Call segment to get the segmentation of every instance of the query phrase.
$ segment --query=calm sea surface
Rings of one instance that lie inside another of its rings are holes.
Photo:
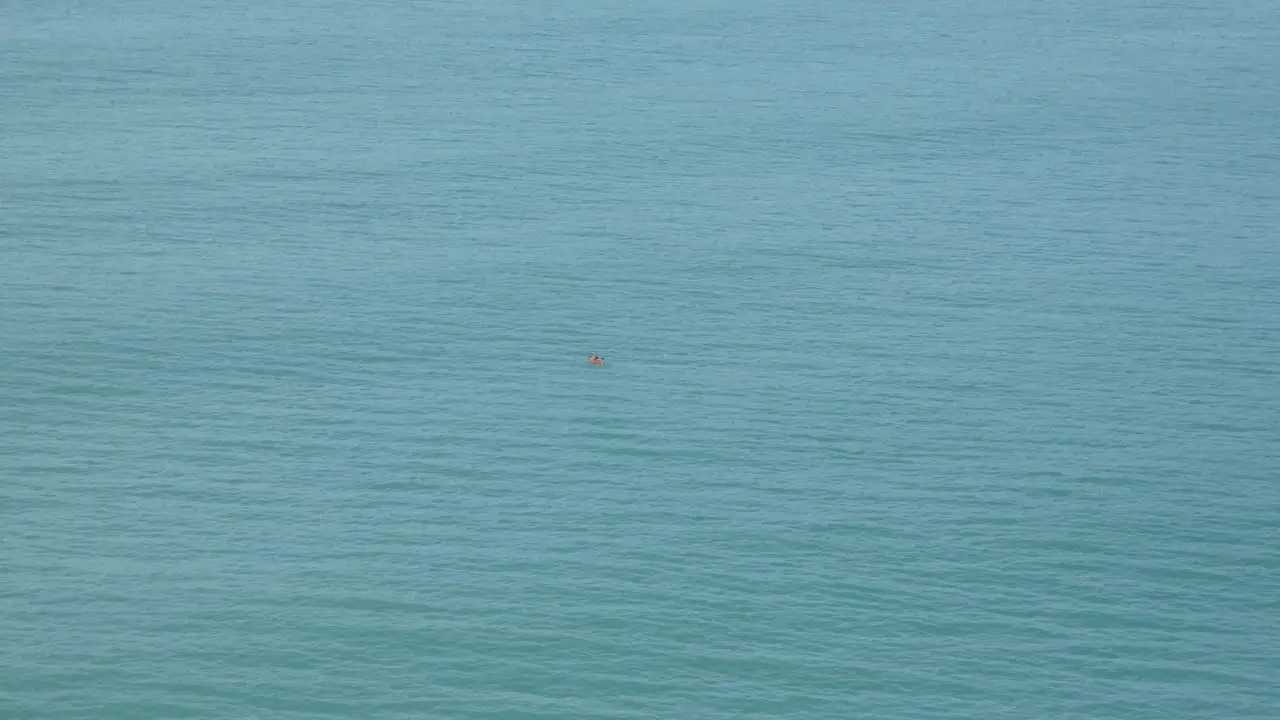
[[[0,3],[0,718],[319,720],[461,718],[738,720],[1135,719],[1271,720],[1280,716],[1280,8],[1267,0],[884,1],[880,0],[439,0],[5,0]]]

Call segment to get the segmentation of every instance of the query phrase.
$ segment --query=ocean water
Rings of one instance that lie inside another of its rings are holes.
[[[410,2],[335,0],[8,0],[0,5],[0,719],[777,718],[781,720],[994,718],[1271,719],[1280,714],[1280,4],[1258,0],[927,1],[577,0]]]

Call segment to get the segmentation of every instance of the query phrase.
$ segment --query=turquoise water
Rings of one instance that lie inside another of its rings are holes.
[[[9,0],[0,16],[0,717],[19,719],[779,718],[783,720],[989,718],[1280,718],[1280,6],[1258,0],[933,2],[706,0],[475,2]]]

